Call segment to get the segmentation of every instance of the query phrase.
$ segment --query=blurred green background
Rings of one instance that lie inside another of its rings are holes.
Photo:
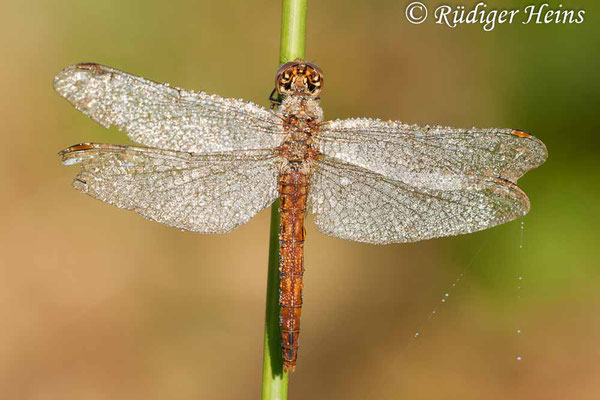
[[[298,367],[290,382],[290,399],[596,399],[600,397],[599,242],[599,176],[600,33],[598,1],[562,1],[565,8],[586,9],[586,21],[580,25],[504,25],[487,34],[479,26],[443,27],[431,22],[411,26],[403,15],[408,1],[346,1],[309,2],[307,58],[323,67],[326,79],[322,102],[327,119],[361,116],[464,127],[508,127],[528,130],[546,142],[550,155],[547,163],[518,182],[530,196],[533,210],[521,221],[467,236],[380,247],[349,242],[321,235],[309,219],[306,248],[305,302]],[[56,153],[66,146],[85,141],[129,143],[117,129],[105,130],[75,110],[52,90],[52,78],[63,66],[82,61],[98,62],[158,81],[266,104],[278,61],[280,5],[278,1],[4,1],[0,28],[2,141],[0,157],[3,194],[0,264],[0,398],[53,400],[90,399],[257,399],[260,391],[269,212],[265,211],[231,234],[201,236],[162,226],[79,194],[69,186],[77,169],[62,167]],[[489,7],[522,7],[530,2],[489,1]]]

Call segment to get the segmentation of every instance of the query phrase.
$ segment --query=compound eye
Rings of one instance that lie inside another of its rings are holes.
[[[289,71],[285,71],[283,74],[283,78],[285,81],[289,81],[291,79],[291,75]]]

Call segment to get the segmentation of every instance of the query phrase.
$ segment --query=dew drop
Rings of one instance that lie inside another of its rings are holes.
[[[414,337],[418,337],[420,334],[420,332],[416,332],[414,335]]]
[[[521,329],[517,329],[516,333],[519,334],[523,333],[522,332],[522,330]]]
[[[521,221],[520,230],[521,230],[520,235],[519,248],[522,249],[523,247],[523,239],[524,225],[524,221]]]
[[[521,356],[517,356],[516,359],[518,361],[522,361],[523,358]]]
[[[445,293],[444,295],[445,297],[449,297],[449,293]]]

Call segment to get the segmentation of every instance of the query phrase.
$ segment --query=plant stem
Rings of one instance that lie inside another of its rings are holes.
[[[282,0],[282,7],[281,37],[280,48],[280,65],[286,62],[291,61],[299,57],[304,59],[305,53],[306,25],[306,20],[307,0]]]
[[[279,207],[280,203],[278,199],[272,206],[271,215],[267,288],[263,365],[262,390],[262,400],[287,400],[288,372],[283,372],[283,363],[281,349],[281,337],[279,321],[280,308],[279,303],[279,228],[280,220]],[[305,50],[306,16],[307,0],[282,0],[282,7],[280,65],[299,57],[304,58]]]
[[[283,363],[281,351],[281,338],[279,322],[279,314],[280,310],[279,301],[279,231],[280,215],[278,210],[280,202],[279,199],[272,205],[271,213],[268,271],[264,345],[263,362],[262,391],[262,400],[287,400],[288,373],[283,371]]]

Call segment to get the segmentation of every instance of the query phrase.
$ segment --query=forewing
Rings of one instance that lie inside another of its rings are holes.
[[[105,127],[115,126],[126,131],[131,140],[147,146],[174,150],[200,153],[229,151],[241,149],[264,149],[278,146],[283,139],[280,119],[264,108],[252,103],[236,99],[224,98],[202,92],[194,92],[154,82],[97,64],[77,64],[64,69],[54,79],[54,89],[78,109]]]
[[[547,149],[540,140],[524,132],[507,129],[459,129],[439,126],[431,127],[422,127],[395,122],[372,119],[348,119],[328,122],[322,126],[322,130],[315,139],[321,152],[327,155],[385,176],[391,179],[415,186],[427,188],[438,182],[440,177],[453,181],[467,175],[505,179],[514,182],[527,171],[542,164],[547,156]]]
[[[309,190],[309,211],[315,214],[315,222],[321,233],[345,239],[376,244],[408,242],[467,233],[481,230],[510,221],[526,214],[529,209],[529,200],[523,191],[511,182],[501,179],[482,179],[474,176],[464,179],[462,183],[451,189],[436,189],[416,188],[369,171],[325,156],[316,163]]]
[[[190,231],[205,233],[221,233],[229,231],[246,222],[259,211],[272,203],[277,198],[277,161],[269,151],[258,151],[242,154],[230,153],[202,155],[140,147],[103,144],[80,144],[59,152],[64,165],[81,164],[81,170],[72,184],[76,189],[95,198],[124,209],[132,210],[151,220]]]

